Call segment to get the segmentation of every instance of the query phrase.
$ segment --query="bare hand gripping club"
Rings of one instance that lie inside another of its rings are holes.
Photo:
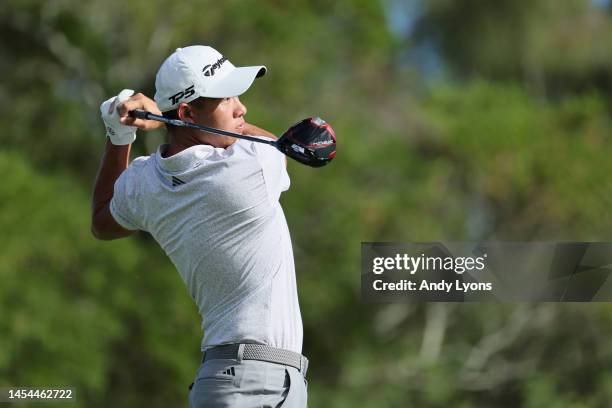
[[[175,126],[186,127],[221,135],[228,136],[271,145],[275,147],[281,152],[301,163],[313,167],[321,167],[327,164],[336,156],[336,136],[330,125],[318,117],[305,119],[292,126],[277,140],[273,141],[253,136],[244,135],[202,125],[187,122],[177,119],[171,119],[142,110],[134,110],[129,112],[130,117],[148,120],[154,120]]]

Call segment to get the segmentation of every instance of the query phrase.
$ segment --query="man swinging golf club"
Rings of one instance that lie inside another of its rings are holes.
[[[201,314],[204,333],[202,344],[203,358],[188,396],[192,407],[305,407],[307,399],[306,376],[308,361],[302,354],[302,323],[298,300],[291,240],[279,197],[290,186],[285,157],[279,150],[301,162],[318,167],[335,156],[335,137],[330,127],[318,119],[309,119],[289,129],[279,140],[271,145],[209,132],[180,124],[201,125],[240,135],[263,135],[270,141],[276,139],[272,134],[244,121],[247,108],[237,98],[267,71],[264,66],[236,67],[212,47],[191,46],[178,49],[164,61],[157,74],[155,101],[127,90],[101,104],[101,112],[109,137],[94,187],[92,233],[99,239],[115,239],[128,236],[137,230],[148,231],[161,246],[178,270]],[[130,116],[129,111],[143,110],[176,122],[167,126],[169,141],[148,157],[138,157],[128,166],[130,149],[137,128],[149,131],[162,123]]]

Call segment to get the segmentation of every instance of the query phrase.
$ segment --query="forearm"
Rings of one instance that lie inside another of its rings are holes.
[[[133,91],[125,89],[116,97],[110,98],[101,105],[100,109],[102,118],[107,128],[108,139],[105,148],[94,186],[92,206],[91,233],[98,239],[107,240],[121,238],[133,234],[136,230],[126,229],[116,221],[110,210],[110,203],[113,198],[116,182],[124,171],[128,168],[131,144],[135,138],[135,129],[148,130],[156,128],[160,125],[152,121],[132,118],[128,114],[130,110],[139,109],[144,109],[157,114],[161,114],[154,101],[139,93],[132,96]],[[112,144],[111,140],[117,144]],[[118,101],[119,105],[115,106]]]
[[[277,138],[275,135],[268,131],[249,123],[245,123],[244,128],[243,134],[247,135],[262,136],[266,136],[276,140]]]
[[[113,196],[115,182],[124,170],[128,167],[131,144],[118,146],[113,144],[107,139],[105,150],[103,155],[94,186],[92,210],[93,216],[111,200]]]

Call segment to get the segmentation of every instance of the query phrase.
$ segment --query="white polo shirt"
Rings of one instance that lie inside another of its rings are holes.
[[[279,198],[281,193],[289,188],[290,182],[286,169],[284,156],[271,146],[244,140],[239,140],[226,149],[203,145],[193,146],[171,157],[163,158],[160,153],[168,145],[162,145],[152,156],[136,158],[116,181],[110,210],[117,222],[125,228],[147,231],[154,237],[175,265],[197,306],[202,317],[203,337],[202,350],[213,345],[238,342],[264,344],[301,353],[303,332],[297,290],[291,239]]]

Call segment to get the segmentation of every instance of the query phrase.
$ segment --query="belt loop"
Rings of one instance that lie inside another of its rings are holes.
[[[238,346],[237,357],[236,357],[239,363],[240,361],[240,364],[243,360],[243,356],[245,344],[239,344]]]
[[[306,378],[308,367],[309,362],[307,358],[303,356],[302,356],[300,360],[301,366],[301,372],[304,377],[305,378]]]

